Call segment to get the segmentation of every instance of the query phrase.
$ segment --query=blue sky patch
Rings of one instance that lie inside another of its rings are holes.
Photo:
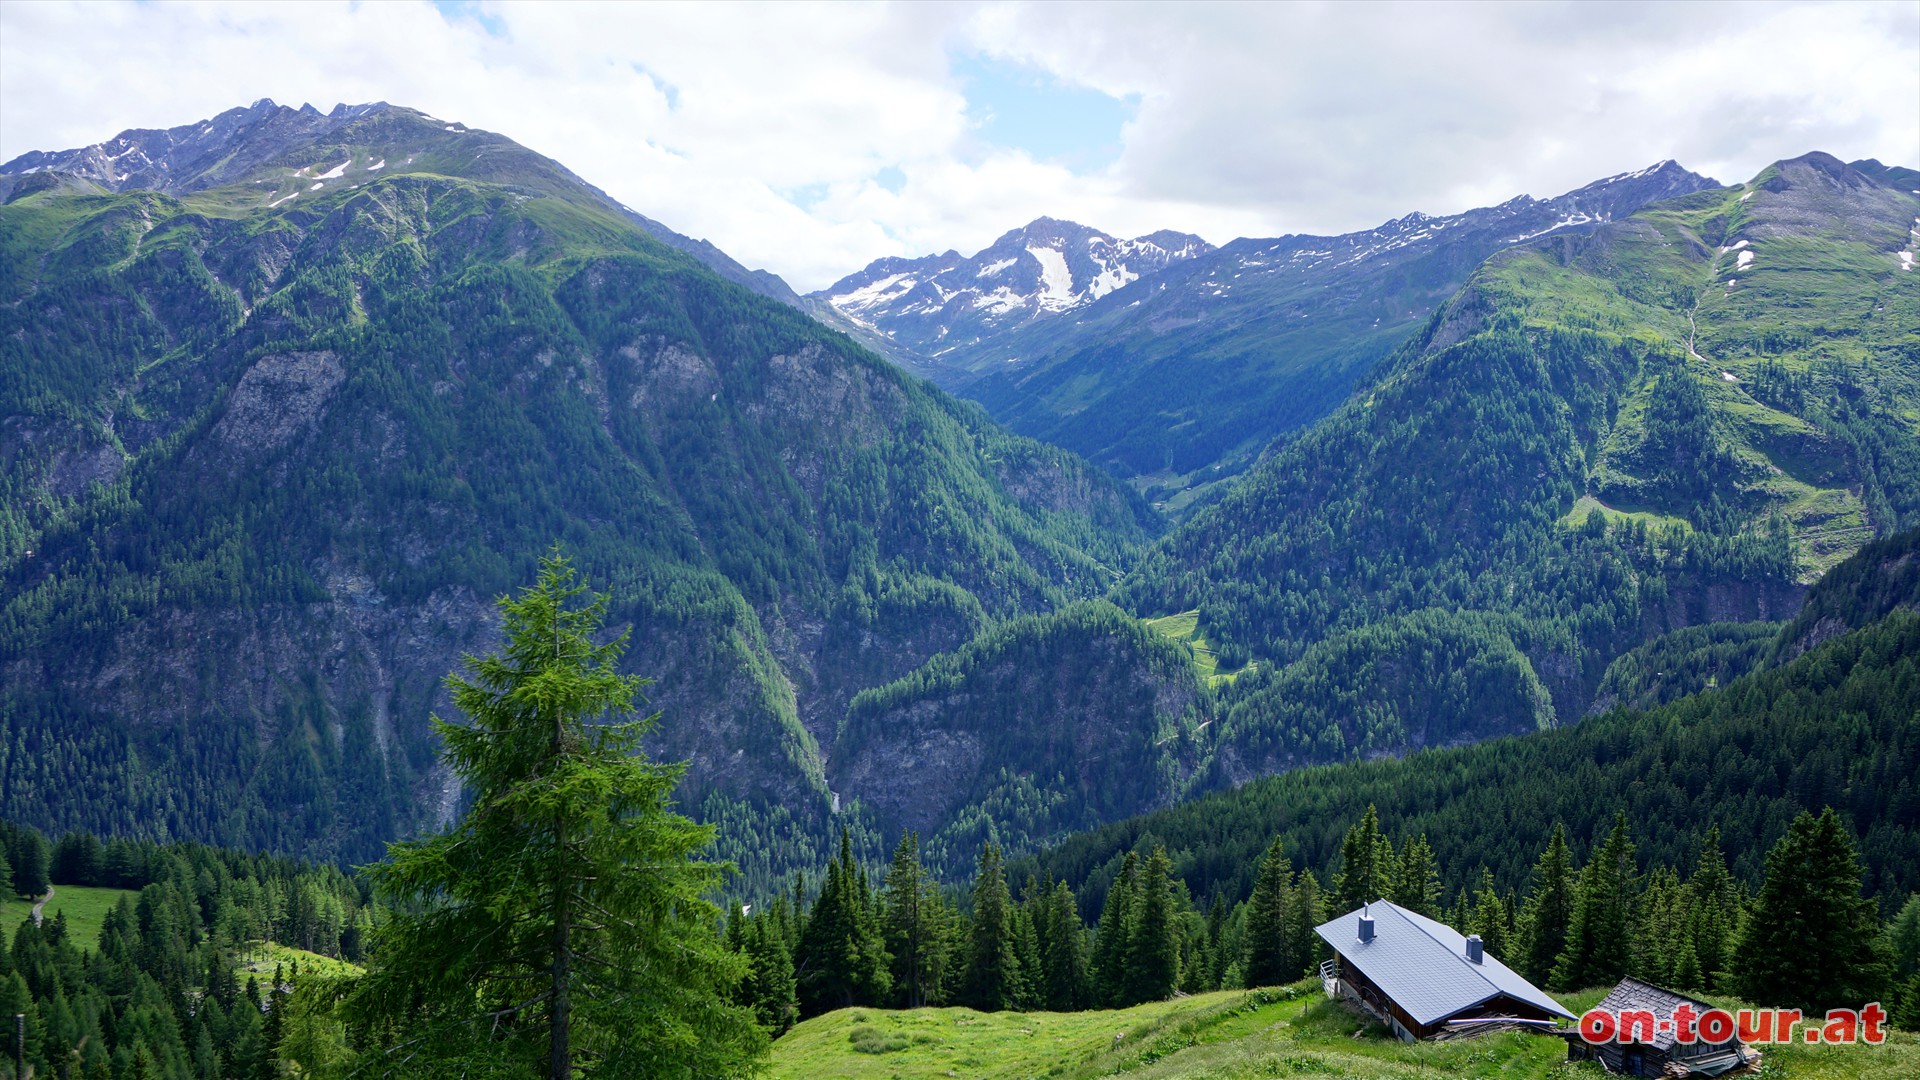
[[[1121,126],[1134,115],[1140,101],[1137,94],[1118,99],[1098,90],[1065,83],[1046,71],[976,54],[956,54],[950,58],[950,70],[962,81],[970,120],[974,123],[977,137],[995,146],[1025,151],[1037,159],[1063,165],[1076,172],[1092,172],[1113,162],[1121,151]]]
[[[477,0],[433,0],[433,6],[450,25],[465,19],[480,25],[491,37],[503,38],[507,35],[504,22],[497,16],[487,12]]]

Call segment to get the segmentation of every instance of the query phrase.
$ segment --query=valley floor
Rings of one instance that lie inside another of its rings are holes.
[[[946,1077],[991,1080],[1037,1077],[1082,1078],[1111,1076],[1221,1080],[1260,1077],[1345,1077],[1383,1080],[1422,1077],[1600,1078],[1607,1075],[1596,1064],[1567,1062],[1564,1042],[1554,1037],[1517,1033],[1436,1043],[1406,1044],[1324,997],[1314,979],[1287,987],[1210,993],[1122,1010],[1073,1013],[980,1013],[959,1007],[906,1010],[844,1009],[806,1021],[774,1043],[771,1075],[781,1080],[835,1077],[851,1080],[911,1080]],[[1895,1031],[1884,1046],[1815,1048],[1791,1046],[1765,1048],[1765,1077],[1854,1079],[1920,1075],[1920,1035]],[[1598,1003],[1606,990],[1596,989],[1559,998],[1575,1013]]]

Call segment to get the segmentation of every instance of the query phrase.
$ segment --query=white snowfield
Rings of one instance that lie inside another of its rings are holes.
[[[1897,253],[1901,263],[1901,267],[1903,271],[1911,272],[1914,266],[1915,256],[1912,251],[1903,250]]]
[[[316,174],[316,178],[320,180],[336,179],[343,176],[352,159],[350,158],[335,167],[323,173]]]
[[[375,171],[383,168],[386,164],[384,157],[383,159],[367,167],[366,171]]]
[[[1755,258],[1754,252],[1750,250],[1742,250],[1739,254],[1736,267],[1736,270],[1744,270],[1750,266]]]
[[[1012,258],[997,260],[981,268],[976,274],[977,279],[998,275],[1014,265],[1017,260]]]
[[[1063,254],[1056,249],[1042,246],[1029,246],[1026,251],[1041,265],[1043,289],[1037,298],[1041,307],[1057,310],[1075,306],[1077,299],[1074,295],[1072,275]]]

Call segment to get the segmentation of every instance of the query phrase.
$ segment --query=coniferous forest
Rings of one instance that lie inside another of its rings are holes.
[[[1171,227],[1129,239],[1044,216],[974,253],[899,254],[983,210],[959,198],[910,229],[834,221],[815,262],[880,242],[899,250],[810,293],[634,210],[633,176],[604,189],[511,137],[387,102],[292,108],[265,97],[198,122],[0,161],[0,1047],[0,1080],[598,1080],[775,1077],[1600,1076],[1571,1027],[1408,1027],[1362,998],[1317,929],[1383,900],[1454,929],[1578,1015],[1629,978],[1721,1008],[1885,1009],[1894,1036],[1873,1048],[1770,1044],[1762,1077],[1920,1072],[1920,171],[1856,154],[1746,149],[1729,183],[1668,160],[1486,205],[1311,236],[1286,169],[1248,168],[1283,234],[1215,242]],[[1119,141],[1151,134],[1167,101],[1102,78],[1042,79],[980,43],[935,89],[972,154],[1024,106],[973,100],[987,86],[1113,98]],[[830,183],[768,181],[766,229],[925,198],[926,177],[870,161]],[[687,147],[649,131],[645,101],[691,125],[713,108],[688,73],[604,58],[630,89],[649,184],[694,175]],[[450,4],[335,13],[459,25],[505,58],[530,37],[521,6]],[[66,9],[0,4],[7,139],[49,110],[20,106],[28,41]],[[1096,166],[1019,151],[1022,176],[1122,184],[1137,158]],[[1341,6],[1246,5],[1208,18],[1347,18]],[[940,11],[987,35],[1032,12],[1018,4]],[[1327,223],[1378,197],[1317,176]],[[765,7],[755,33],[810,54],[787,9]],[[885,5],[808,8],[810,24],[899,14]],[[1434,200],[1515,180],[1489,160]],[[555,9],[552,29],[657,10]],[[1412,159],[1359,183],[1408,197]],[[728,93],[776,128],[795,104]],[[175,17],[176,5],[131,5],[102,26]],[[549,130],[557,153],[600,118]],[[217,37],[243,6],[192,30]]]

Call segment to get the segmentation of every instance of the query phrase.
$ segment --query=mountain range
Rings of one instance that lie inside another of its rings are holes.
[[[440,679],[498,632],[489,599],[520,585],[555,541],[605,590],[662,721],[651,751],[691,765],[680,793],[759,886],[822,857],[836,823],[870,851],[907,826],[924,832],[929,863],[955,873],[989,837],[1015,850],[1277,771],[1572,725],[1614,695],[1644,692],[1635,666],[1678,631],[1753,642],[1716,626],[1793,618],[1811,581],[1874,538],[1920,524],[1920,288],[1911,274],[1920,174],[1810,153],[1727,188],[1666,162],[1566,194],[1340,236],[1206,243],[1172,232],[1128,240],[1043,218],[976,255],[880,262],[808,298],[641,215],[512,140],[387,104],[292,110],[264,101],[204,122],[0,165],[0,725],[0,815],[44,826],[194,838],[350,860],[447,817],[459,795],[436,765],[427,715],[451,709]]]
[[[1366,231],[1341,235],[1238,239],[1216,249],[1193,237],[1164,233],[1140,239],[1155,260],[1128,260],[1126,273],[1115,275],[1100,258],[1116,243],[1095,230],[1044,219],[1008,235],[973,259],[881,260],[810,299],[823,300],[883,334],[895,352],[920,353],[950,368],[932,377],[983,404],[1012,429],[1070,448],[1133,482],[1175,513],[1222,478],[1242,472],[1275,437],[1300,429],[1332,410],[1382,357],[1412,334],[1494,250],[1548,236],[1581,233],[1654,202],[1716,185],[1667,160],[1545,200],[1521,196],[1499,205],[1439,218],[1415,212]],[[1054,277],[1078,290],[1052,294],[1029,252],[1051,250],[1089,254]],[[955,286],[998,268],[1018,276],[999,291]],[[1157,257],[1175,245],[1183,257]]]

